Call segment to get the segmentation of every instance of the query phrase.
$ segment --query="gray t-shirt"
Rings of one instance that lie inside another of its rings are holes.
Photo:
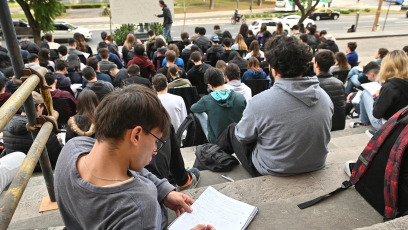
[[[160,180],[155,176],[145,169],[139,172],[129,171],[135,178],[128,182],[116,186],[106,187],[101,187],[93,185],[82,179],[77,170],[76,165],[78,157],[82,154],[90,152],[96,140],[88,137],[77,137],[70,140],[61,151],[55,170],[55,189],[56,197],[60,212],[67,229],[163,229],[167,223],[167,209],[162,202],[164,197],[175,188],[165,179]]]

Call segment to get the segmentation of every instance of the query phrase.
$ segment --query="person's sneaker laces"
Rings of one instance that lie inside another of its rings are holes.
[[[350,122],[349,125],[350,128],[354,128],[359,127],[366,126],[364,123],[360,122]]]
[[[200,173],[198,169],[196,168],[192,168],[188,170],[187,171],[191,178],[191,179],[190,183],[184,186],[177,186],[177,191],[181,191],[189,189],[193,189],[194,188],[198,185],[200,178]]]
[[[344,170],[346,174],[350,177],[352,173],[353,168],[356,162],[351,160],[349,162],[348,160],[345,164],[345,166]]]
[[[376,131],[372,130],[366,130],[365,132],[371,139],[376,133]]]

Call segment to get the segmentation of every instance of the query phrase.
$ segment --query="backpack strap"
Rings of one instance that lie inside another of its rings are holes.
[[[401,164],[402,158],[407,148],[408,142],[408,125],[407,125],[400,134],[397,139],[390,153],[385,172],[384,181],[384,196],[385,206],[384,217],[392,219],[396,217],[398,198],[398,189],[399,175]]]
[[[301,209],[304,209],[314,205],[325,199],[334,195],[338,193],[347,189],[353,185],[349,182],[351,181],[344,181],[342,184],[342,186],[331,192],[325,195],[321,196],[309,201],[299,204],[298,203],[298,207]]]
[[[401,118],[406,116],[408,110],[408,106],[398,112],[388,120],[386,124],[381,127],[371,139],[364,150],[359,157],[358,161],[357,161],[355,166],[354,166],[352,174],[350,178],[350,181],[354,186],[365,173],[371,164],[372,161],[376,155],[379,149],[388,137],[399,124],[398,122]]]

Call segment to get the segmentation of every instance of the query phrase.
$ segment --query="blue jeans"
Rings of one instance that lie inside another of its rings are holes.
[[[354,67],[349,71],[348,75],[347,79],[348,79],[345,91],[347,97],[350,94],[353,88],[353,86],[360,87],[361,85],[361,84],[358,80],[359,69],[358,67]]]
[[[194,113],[194,115],[199,122],[206,137],[208,140],[208,126],[207,128],[208,122],[208,117],[207,113],[203,112],[204,113]]]
[[[378,119],[373,116],[373,108],[374,100],[372,96],[368,91],[364,90],[361,96],[360,101],[360,121],[367,125],[370,124],[372,125],[374,129],[378,130],[382,125],[382,120]]]
[[[172,24],[168,24],[170,25],[166,25],[164,28],[163,32],[163,36],[166,40],[168,36],[169,37],[169,41],[173,41],[171,34],[171,30]]]

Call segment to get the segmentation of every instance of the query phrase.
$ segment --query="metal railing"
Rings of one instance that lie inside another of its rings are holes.
[[[3,192],[0,196],[0,230],[7,229],[24,191],[38,161],[39,161],[51,201],[55,201],[53,174],[47,151],[45,146],[53,129],[57,128],[56,121],[58,117],[58,113],[53,110],[51,94],[45,82],[44,75],[47,70],[41,70],[37,72],[33,70],[24,70],[24,66],[17,39],[7,0],[0,0],[0,21],[3,33],[4,39],[7,45],[12,63],[16,82],[22,82],[18,89],[7,101],[0,109],[0,132],[2,131],[18,110],[23,104],[27,117],[28,123],[27,127],[31,134],[34,141],[26,157],[9,187],[8,190]],[[44,99],[44,103],[49,115],[48,117],[42,116],[38,119],[31,92],[36,88],[40,89],[41,94]]]

